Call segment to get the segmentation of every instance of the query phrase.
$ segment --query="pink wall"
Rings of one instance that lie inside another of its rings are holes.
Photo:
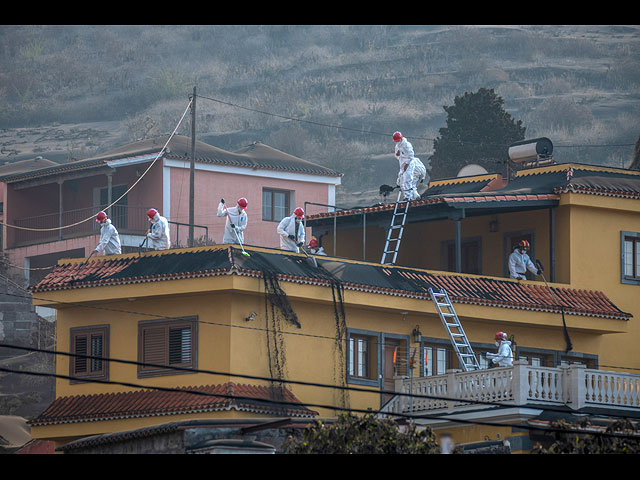
[[[225,219],[217,217],[217,207],[222,197],[229,206],[234,206],[239,198],[244,197],[248,200],[247,214],[249,223],[245,233],[245,244],[250,245],[279,248],[279,238],[276,232],[278,222],[262,221],[262,191],[263,187],[295,191],[295,205],[292,205],[291,212],[298,206],[303,207],[305,201],[325,204],[329,204],[328,184],[274,178],[196,170],[195,174],[194,213],[195,224],[209,226],[209,237],[218,244],[222,242]],[[171,168],[171,220],[188,223],[189,217],[189,168]],[[195,230],[194,235],[198,237],[200,230]],[[315,212],[321,207],[314,207]],[[274,171],[274,177],[279,173]]]

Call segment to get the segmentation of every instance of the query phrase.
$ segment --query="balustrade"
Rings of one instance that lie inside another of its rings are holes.
[[[444,375],[408,379],[404,378],[396,380],[396,391],[403,393],[413,393],[414,397],[402,396],[395,397],[382,409],[382,413],[414,413],[461,409],[468,409],[476,404],[486,409],[486,402],[494,402],[504,405],[566,405],[575,410],[588,406],[599,406],[624,409],[640,408],[640,375],[628,374],[618,372],[586,369],[584,365],[575,364],[556,368],[532,366],[523,361],[516,361],[513,366],[465,372],[453,370]]]

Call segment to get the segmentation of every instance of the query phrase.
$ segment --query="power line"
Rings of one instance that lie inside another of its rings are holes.
[[[91,309],[101,310],[118,313],[151,317],[158,320],[171,320],[175,318],[162,315],[145,312],[141,312],[96,305],[91,305],[75,302],[45,299],[31,295],[20,295],[16,293],[11,293],[7,292],[6,295],[20,298],[41,300],[61,305],[67,305]],[[213,326],[230,327],[263,332],[269,330],[261,327],[253,327],[246,325],[234,325],[223,323],[213,322],[202,320],[198,318],[197,323],[213,325]],[[283,334],[305,337],[323,339],[335,341],[335,337],[291,331],[282,331]],[[638,367],[634,367],[607,365],[601,365],[611,368],[616,368],[630,370],[640,370]],[[26,290],[13,282],[16,287],[26,291]],[[3,277],[10,281],[7,277]],[[385,345],[383,341],[381,345]]]
[[[178,123],[160,151],[146,169],[127,191],[126,191],[117,199],[107,206],[104,210],[108,210],[130,192],[144,177],[162,155],[184,119],[191,106],[193,100],[191,99]],[[97,215],[97,213],[87,218],[79,221],[72,224],[48,228],[38,228],[24,227],[8,224],[5,222],[0,222],[0,225],[16,229],[40,232],[49,231],[56,231],[76,226],[87,221],[94,219]]]
[[[334,129],[352,131],[364,134],[371,134],[392,137],[394,133],[376,132],[376,131],[351,128],[333,124],[322,123],[274,113],[243,106],[233,103],[210,97],[199,94],[198,97],[229,106],[266,115],[293,121],[315,125]],[[600,147],[624,147],[635,146],[634,142],[627,144],[596,144],[574,145],[554,145],[554,148],[577,148]],[[461,144],[471,145],[504,146],[502,144],[487,142],[482,143],[476,142],[470,142],[460,141]],[[412,139],[430,141],[436,141],[436,138],[423,137],[419,136],[408,135],[406,136]]]
[[[90,379],[50,373],[10,369],[5,367],[0,367],[1,372],[71,380],[79,380],[85,382],[114,385],[176,393],[186,393],[203,396],[241,400],[258,401],[276,406],[281,406],[316,408],[323,408],[351,413],[371,414],[376,412],[370,409],[360,409],[308,402],[289,402],[282,400],[276,400],[218,393],[212,393],[183,388],[164,387],[152,385],[144,385],[128,382],[110,380]],[[430,415],[413,413],[409,414],[397,412],[378,412],[388,416],[413,420],[419,419],[430,420],[443,420],[443,415]],[[515,426],[494,422],[445,417],[448,421],[455,423],[496,427]],[[568,433],[587,433],[583,430],[576,430],[561,428],[556,429],[552,427],[544,428],[523,424],[515,425],[520,429],[539,431],[554,431]],[[630,438],[637,439],[637,436],[603,432],[587,432],[596,435],[608,436],[616,438]],[[493,402],[492,406],[503,406]],[[412,395],[390,392],[398,395]],[[461,401],[461,399],[451,399],[449,400]],[[369,391],[377,394],[380,391]],[[511,404],[506,408],[514,408]],[[474,403],[472,400],[467,403]]]

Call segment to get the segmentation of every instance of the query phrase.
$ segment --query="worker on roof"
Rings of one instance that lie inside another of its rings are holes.
[[[510,278],[521,280],[526,280],[526,271],[528,270],[535,275],[539,275],[542,273],[540,269],[536,267],[527,254],[530,247],[529,241],[523,239],[511,254],[508,261]]]
[[[397,179],[397,184],[401,189],[403,193],[403,199],[411,201],[421,198],[417,191],[417,185],[426,179],[426,168],[420,159],[414,156],[413,148],[410,142],[398,131],[393,134],[393,141],[396,143],[395,148],[395,154],[399,163],[399,171]]]
[[[504,332],[497,332],[495,336],[495,344],[498,348],[498,353],[486,353],[487,357],[490,358],[491,366],[495,366],[504,367],[513,365],[513,353],[511,347],[511,342],[507,338],[507,334]]]
[[[291,251],[298,253],[300,252],[300,247],[305,243],[305,230],[303,221],[304,217],[304,211],[301,207],[296,208],[291,216],[283,218],[277,227],[277,232],[280,236],[280,249]]]
[[[105,212],[101,210],[96,217],[96,222],[101,225],[100,236],[100,240],[93,253],[96,253],[100,255],[112,255],[121,253],[121,244],[119,235],[117,230]]]
[[[151,223],[147,237],[151,242],[151,247],[156,250],[164,250],[170,248],[170,236],[169,225],[167,219],[159,214],[159,212],[153,208],[148,210],[147,214],[149,222]]]
[[[326,256],[326,253],[325,253],[323,248],[319,243],[316,237],[312,236],[311,240],[308,245],[307,249],[309,253],[316,255],[319,255]]]
[[[223,243],[244,244],[244,230],[246,229],[248,221],[246,210],[248,203],[247,199],[243,197],[238,200],[236,206],[227,208],[224,198],[222,198],[218,206],[217,217],[226,217],[226,221],[223,238]]]

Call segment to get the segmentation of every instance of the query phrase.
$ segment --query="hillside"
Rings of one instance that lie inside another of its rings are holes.
[[[338,204],[348,207],[374,197],[380,184],[394,182],[397,168],[389,135],[400,129],[412,142],[419,158],[429,159],[439,128],[445,127],[444,105],[451,105],[456,95],[493,87],[514,119],[523,121],[527,138],[546,136],[554,142],[556,160],[628,167],[640,130],[640,26],[632,26],[220,26],[125,26],[0,26],[0,162],[42,156],[60,162],[86,157],[138,138],[171,132],[182,114],[195,84],[198,96],[196,126],[198,139],[231,151],[256,141],[346,173],[338,193]],[[191,127],[188,117],[178,132],[190,136]]]

